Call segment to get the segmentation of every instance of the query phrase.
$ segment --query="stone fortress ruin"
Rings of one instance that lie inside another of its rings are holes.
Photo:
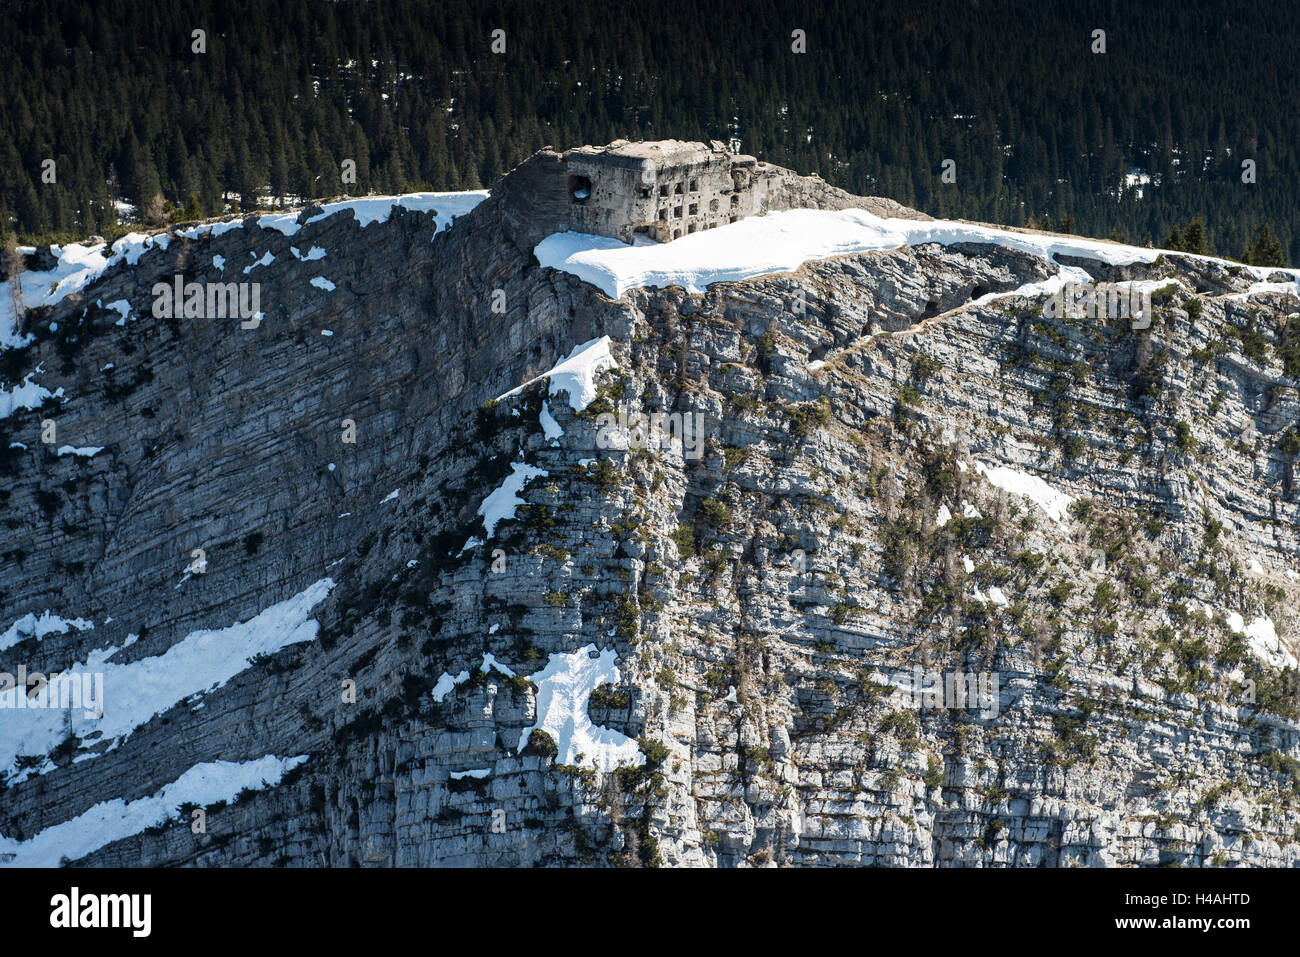
[[[751,156],[733,155],[717,140],[708,145],[670,140],[641,143],[619,141],[603,147],[583,146],[563,153],[561,162],[570,201],[570,228],[576,231],[608,236],[630,243],[641,235],[663,243],[767,210],[767,189],[759,170],[767,168]]]
[[[804,176],[746,155],[731,154],[723,143],[668,140],[641,142],[618,140],[604,146],[580,146],[561,153],[546,147],[491,184],[492,201],[501,205],[506,235],[528,249],[551,233],[571,231],[610,237],[629,244],[639,241],[667,242],[770,211],[800,208],[839,209],[851,207],[866,208],[883,215],[923,216],[884,198],[855,197],[825,183],[815,174]]]

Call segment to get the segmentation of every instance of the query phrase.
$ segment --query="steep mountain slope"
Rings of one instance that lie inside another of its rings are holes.
[[[526,227],[526,166],[480,195],[384,200],[129,241],[8,333],[1,412],[5,520],[0,532],[0,670],[101,672],[105,713],[0,709],[0,863],[459,865],[613,864],[1293,865],[1300,859],[1295,668],[1297,379],[1296,279],[1193,257],[913,220],[894,241],[709,285],[710,244],[782,221],[780,212],[655,248],[651,256],[699,249],[700,286],[632,284],[616,299],[576,276],[572,244],[553,259]],[[1042,294],[1084,276],[1156,289],[1150,328],[1103,318],[1054,317]],[[153,318],[154,284],[260,280],[260,318]],[[991,694],[977,707],[936,707],[910,692],[918,678],[961,671]],[[626,411],[686,415],[686,439],[655,449],[610,422]],[[814,180],[791,180],[792,205],[840,211],[853,203]],[[32,252],[30,269],[47,268],[83,251]],[[873,213],[848,213],[858,229],[876,229]]]

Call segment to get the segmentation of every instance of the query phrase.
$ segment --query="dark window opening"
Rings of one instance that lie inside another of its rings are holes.
[[[677,206],[674,210],[674,218],[682,218],[683,214],[683,206]]]
[[[659,209],[658,216],[659,220],[663,221],[667,219],[667,209]]]
[[[698,215],[699,210],[698,207],[698,203],[693,203],[689,205],[688,212],[690,216]]]
[[[689,187],[690,191],[698,191],[698,184],[697,180],[690,180]]]
[[[659,185],[659,197],[668,197],[668,185]]]
[[[581,204],[586,202],[591,197],[592,184],[588,177],[577,175],[571,175],[568,180],[570,193],[574,202]]]
[[[650,187],[641,187],[640,192],[641,198],[646,199],[650,198],[652,194],[652,191]]]
[[[683,191],[682,186],[679,182],[675,187],[674,191],[675,195],[681,195]]]

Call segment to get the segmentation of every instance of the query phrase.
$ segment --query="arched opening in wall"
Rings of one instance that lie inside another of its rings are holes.
[[[978,299],[987,294],[988,294],[989,290],[987,286],[983,284],[976,284],[971,291],[970,296],[972,300]]]
[[[568,179],[569,189],[571,195],[574,203],[581,204],[585,203],[589,198],[591,194],[592,185],[589,177],[578,175],[570,175]]]
[[[939,314],[939,304],[937,300],[932,299],[928,301],[922,314],[922,319],[931,318]]]

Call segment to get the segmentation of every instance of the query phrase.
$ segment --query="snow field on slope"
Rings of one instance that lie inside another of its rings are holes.
[[[243,762],[215,761],[196,765],[153,795],[128,802],[120,798],[96,804],[72,819],[48,827],[27,840],[18,841],[0,836],[0,866],[21,867],[58,867],[64,858],[74,861],[116,841],[135,835],[175,817],[179,806],[190,803],[203,807],[223,801],[230,803],[246,788],[256,790],[277,785],[285,773],[306,761],[307,755],[283,758],[268,755],[259,759]]]
[[[573,274],[602,290],[609,298],[618,299],[628,288],[681,286],[690,294],[702,294],[709,285],[797,270],[804,262],[845,255],[933,243],[948,245],[960,243],[992,244],[1043,258],[1058,271],[1054,277],[1022,288],[1021,295],[1056,292],[1064,282],[1092,281],[1080,268],[1060,265],[1054,257],[1061,255],[1092,259],[1112,265],[1154,262],[1162,253],[1183,254],[1078,237],[1045,235],[947,220],[922,221],[880,217],[861,209],[829,210],[794,209],[750,217],[662,244],[644,243],[629,245],[612,238],[572,232],[555,233],[542,240],[534,250],[540,264]],[[1300,271],[1245,266],[1259,281],[1280,270],[1300,281]],[[1240,265],[1209,257],[1192,257],[1233,266]],[[996,292],[980,301],[1008,295]]]

